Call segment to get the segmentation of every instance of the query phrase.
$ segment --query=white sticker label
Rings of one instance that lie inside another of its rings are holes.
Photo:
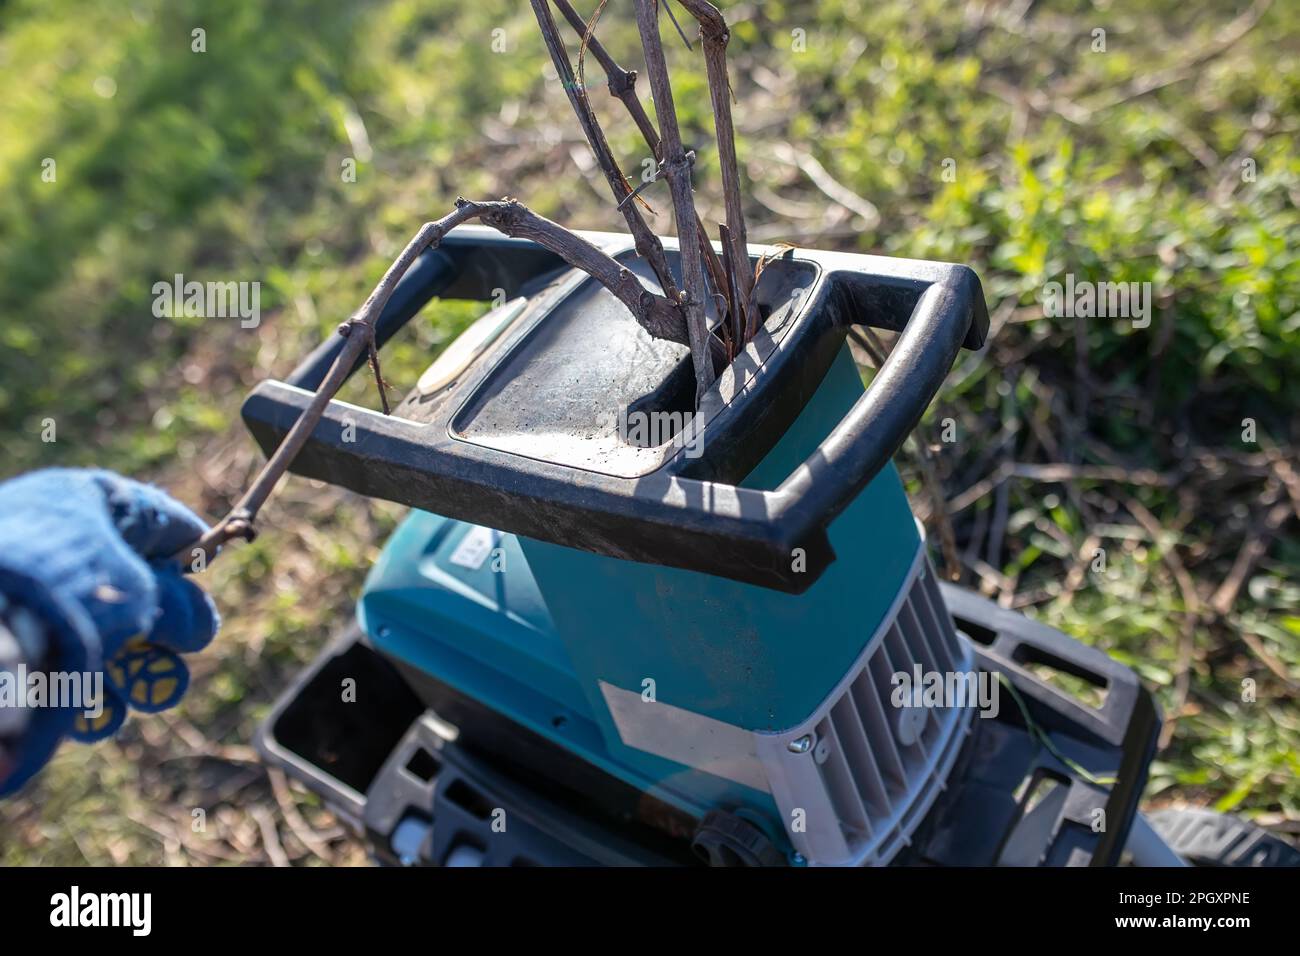
[[[496,544],[497,531],[481,526],[473,526],[463,537],[449,558],[450,563],[475,571],[480,568]]]

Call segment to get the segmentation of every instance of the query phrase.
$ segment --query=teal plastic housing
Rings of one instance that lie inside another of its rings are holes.
[[[358,610],[362,626],[376,649],[457,689],[630,784],[697,816],[714,807],[745,808],[771,821],[775,808],[768,793],[625,745],[605,703],[600,682],[638,694],[653,685],[655,700],[753,732],[776,732],[795,726],[814,712],[859,657],[901,590],[921,542],[899,477],[892,464],[885,467],[828,528],[837,559],[805,594],[793,595],[696,572],[621,560],[507,534],[496,534],[492,553],[476,568],[451,562],[451,556],[474,526],[424,512],[413,512],[392,537],[369,575]],[[744,482],[747,487],[774,488],[811,454],[859,397],[864,386],[846,346],[795,423]]]

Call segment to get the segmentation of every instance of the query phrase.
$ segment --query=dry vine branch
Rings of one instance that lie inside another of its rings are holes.
[[[757,330],[758,314],[751,302],[756,273],[750,270],[731,112],[731,90],[724,53],[731,34],[719,9],[705,0],[688,0],[682,4],[699,21],[715,123],[728,229],[721,230],[724,255],[719,259],[691,199],[689,220],[694,219],[699,251],[718,300],[723,340],[727,342],[726,359],[731,359]],[[551,0],[581,38],[579,66],[589,49],[606,73],[610,93],[623,103],[646,142],[661,171],[669,173],[663,141],[635,92],[636,72],[621,68],[595,36],[595,23],[604,7],[603,2],[588,22],[565,0]],[[655,30],[640,30],[658,112],[669,111],[680,144],[657,19],[654,15]],[[573,75],[558,39],[553,36],[553,23],[540,12],[547,0],[532,0],[561,76]],[[683,261],[683,278],[689,292],[691,260],[678,195],[682,190],[672,180],[684,178],[681,171],[668,175],[678,219]],[[574,83],[569,97],[585,128],[597,125],[584,86]],[[591,140],[597,158],[610,181],[626,182],[606,146]],[[655,71],[663,67],[663,89],[656,85]],[[620,209],[629,205],[634,191],[620,199]],[[682,146],[681,153],[690,161],[694,156]],[[657,11],[658,0],[654,0],[647,9]],[[707,302],[708,288],[699,293]],[[716,345],[708,343],[716,356]],[[684,175],[689,184],[689,168]]]
[[[647,70],[660,123],[664,171],[669,183],[677,219],[684,288],[683,300],[697,386],[697,405],[714,380],[715,374],[710,356],[709,337],[705,309],[707,297],[704,280],[703,257],[691,236],[697,216],[692,196],[691,165],[681,140],[667,67],[659,32],[656,0],[635,0],[636,17],[647,64]]]
[[[650,232],[634,202],[625,201],[633,191],[612,153],[593,111],[585,90],[580,87],[550,11],[549,0],[530,0],[543,36],[573,108],[634,236],[638,252],[648,259],[665,291],[683,305],[697,384],[697,405],[714,380],[713,347],[704,309],[708,294],[704,282],[700,249],[688,234],[698,218],[690,192],[689,164],[672,115],[672,140],[667,132],[669,119],[665,115],[663,139],[676,143],[676,151],[662,163],[672,189],[679,227],[684,292],[677,291],[658,239]],[[662,65],[664,89],[667,95],[668,113],[672,112],[670,87],[656,24],[652,39],[643,32],[642,39],[648,61]],[[656,66],[650,66],[653,86]],[[584,28],[583,37],[590,39],[590,30]],[[656,105],[662,98],[656,87]]]
[[[640,132],[655,161],[662,167],[663,156],[660,136],[635,90],[637,72],[624,69],[613,58],[595,35],[593,25],[585,22],[568,0],[553,0],[554,4],[569,23],[583,37],[584,47],[593,54],[606,75],[610,94],[621,101]],[[727,287],[727,276],[710,240],[705,226],[697,213],[695,218],[700,248],[714,286],[725,294]],[[728,302],[735,301],[728,296]]]
[[[726,216],[732,256],[735,263],[747,263],[747,232],[743,216],[731,105],[732,94],[726,62],[726,47],[731,37],[725,20],[716,6],[706,0],[680,0],[683,6],[699,21],[706,68],[715,121],[715,131],[719,154]],[[737,268],[738,291],[743,302],[748,303],[755,278],[749,271]],[[756,319],[749,307],[741,307],[747,326],[752,327]]]
[[[587,24],[567,0],[529,0],[567,96],[633,236],[637,253],[647,261],[665,295],[647,289],[633,272],[590,243],[512,200],[480,203],[458,198],[455,210],[437,221],[426,223],[395,260],[357,313],[337,329],[347,340],[313,398],[232,510],[197,542],[174,557],[199,571],[234,537],[252,538],[254,518],[308,440],[329,404],[364,352],[369,355],[386,414],[388,406],[374,341],[376,323],[402,276],[425,250],[436,247],[449,231],[473,217],[509,236],[531,239],[597,280],[616,296],[651,335],[690,346],[699,403],[716,377],[715,363],[730,360],[757,330],[757,311],[752,298],[759,270],[750,270],[740,195],[725,54],[729,33],[720,11],[706,0],[681,0],[700,23],[722,169],[727,225],[721,231],[724,255],[719,261],[694,205],[690,173],[695,154],[684,149],[658,26],[658,0],[635,0],[637,21],[661,128],[657,132],[634,90],[636,73],[620,68],[594,35],[595,16]],[[580,58],[589,48],[606,73],[611,94],[623,101],[669,183],[677,221],[684,290],[677,290],[661,241],[649,228],[633,200],[636,195],[613,154],[584,89],[578,81],[549,7],[553,1],[582,39]],[[710,300],[705,271],[712,280],[722,324],[720,340],[708,328],[705,306]]]
[[[545,42],[570,103],[617,201],[623,200],[632,190],[613,153],[595,115],[585,91],[578,82],[549,8],[549,0],[530,0]],[[649,228],[635,203],[622,204],[621,210],[633,237],[638,254],[647,260],[666,294],[674,300],[679,296],[660,241]]]
[[[680,307],[643,286],[635,274],[589,242],[513,200],[478,202],[458,198],[455,210],[437,221],[426,223],[395,260],[357,313],[337,330],[348,339],[309,404],[229,514],[192,545],[179,552],[174,558],[199,571],[215,556],[221,545],[237,537],[252,538],[255,517],[323,417],[324,411],[357,362],[373,341],[375,324],[403,275],[426,249],[436,248],[450,230],[474,217],[509,236],[531,239],[597,280],[622,301],[647,331],[657,337],[684,343],[688,337]]]

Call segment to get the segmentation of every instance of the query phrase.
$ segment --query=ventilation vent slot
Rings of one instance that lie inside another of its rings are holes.
[[[760,735],[759,751],[785,819],[803,819],[805,826],[790,833],[796,848],[814,864],[871,864],[888,862],[910,839],[910,835],[942,788],[970,724],[975,707],[895,705],[901,674],[914,683],[918,667],[922,675],[971,675],[973,655],[955,628],[935,582],[933,571],[922,553],[902,599],[852,669],[819,712],[795,730],[777,735]],[[814,745],[805,753],[790,744],[811,733]]]

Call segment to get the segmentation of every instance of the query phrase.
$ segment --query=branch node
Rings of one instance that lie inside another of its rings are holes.
[[[355,315],[337,326],[337,334],[344,338],[349,338],[354,328],[362,327],[366,330],[370,329],[369,324],[359,317]]]
[[[615,97],[620,99],[635,92],[635,85],[638,73],[634,70],[626,70],[621,72],[611,71],[607,76],[609,93]]]
[[[235,508],[229,514],[223,523],[223,535],[228,541],[238,537],[250,543],[257,538],[257,530],[254,525],[252,513],[246,508]]]
[[[696,160],[696,154],[694,150],[689,150],[676,159],[665,159],[664,163],[659,164],[665,167],[668,172],[673,172],[685,169],[688,171],[692,169]]]

